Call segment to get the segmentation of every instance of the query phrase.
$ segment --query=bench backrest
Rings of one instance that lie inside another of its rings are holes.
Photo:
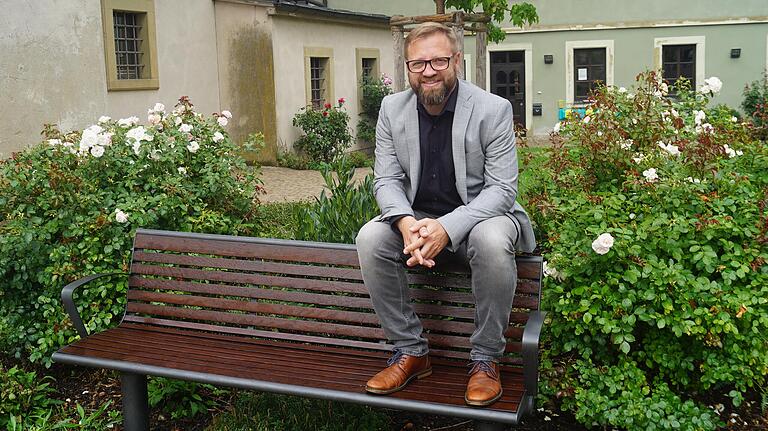
[[[352,245],[171,232],[139,229],[136,234],[127,296],[128,304],[123,321],[228,334],[246,335],[262,338],[380,350],[389,350],[361,277],[356,250]],[[468,358],[469,336],[474,329],[474,309],[468,273],[439,274],[428,272],[415,272],[408,274],[415,308],[424,325],[433,355],[464,359]],[[530,310],[539,309],[542,268],[542,259],[537,256],[517,256],[518,282],[507,336],[509,357],[504,362],[517,363],[522,331]]]

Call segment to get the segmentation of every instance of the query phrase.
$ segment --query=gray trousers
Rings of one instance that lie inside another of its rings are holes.
[[[497,216],[479,223],[472,229],[466,240],[457,247],[455,252],[444,250],[435,258],[436,266],[463,264],[470,266],[472,290],[475,302],[475,329],[470,339],[472,347],[469,359],[490,361],[497,360],[503,355],[506,342],[504,332],[508,327],[517,278],[514,245],[518,236],[516,224],[506,216]],[[362,275],[383,330],[395,349],[409,355],[420,356],[429,352],[428,342],[423,335],[423,327],[411,304],[407,282],[405,261],[408,256],[403,254],[404,243],[401,234],[394,231],[389,223],[373,220],[362,227],[356,239]],[[415,218],[420,219],[426,215],[417,213]]]

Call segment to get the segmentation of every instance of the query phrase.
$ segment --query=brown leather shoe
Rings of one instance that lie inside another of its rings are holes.
[[[419,357],[407,355],[397,352],[387,362],[388,367],[378,373],[367,382],[365,391],[376,394],[389,394],[402,389],[414,378],[421,379],[429,376],[432,372],[431,364],[428,355],[424,355]]]
[[[465,395],[465,401],[468,405],[477,406],[487,406],[495,402],[501,397],[502,393],[498,363],[489,361],[473,361],[471,369],[469,373],[470,377]]]

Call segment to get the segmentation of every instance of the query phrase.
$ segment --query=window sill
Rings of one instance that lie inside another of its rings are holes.
[[[109,91],[121,91],[144,90],[155,90],[159,89],[159,79],[155,78],[150,79],[121,80],[108,80],[107,86]]]

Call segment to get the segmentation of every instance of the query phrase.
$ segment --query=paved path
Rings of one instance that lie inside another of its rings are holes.
[[[280,202],[311,201],[318,196],[325,187],[324,181],[319,171],[307,170],[296,170],[280,167],[262,166],[260,177],[267,194],[259,196],[262,203],[267,203]],[[364,178],[368,174],[373,171],[369,168],[357,168],[355,174],[354,179],[358,181]]]

